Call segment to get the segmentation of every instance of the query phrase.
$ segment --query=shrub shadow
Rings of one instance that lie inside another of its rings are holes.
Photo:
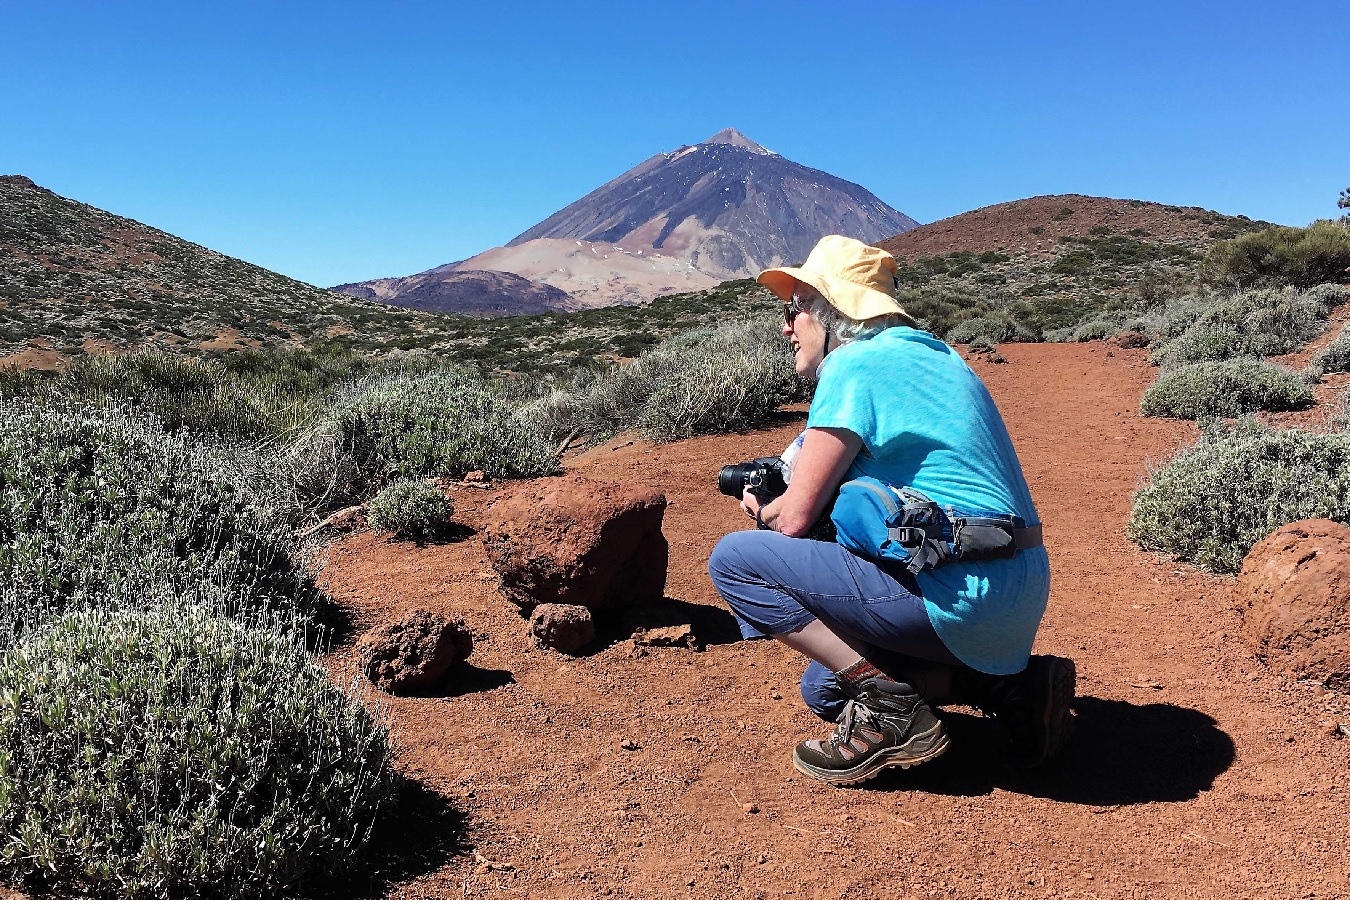
[[[321,652],[326,649],[343,646],[352,640],[356,632],[356,620],[351,609],[325,595],[325,600],[314,614],[313,619],[316,628],[307,634],[306,644],[310,652]]]
[[[952,747],[942,758],[908,771],[891,769],[868,785],[876,790],[914,790],[958,796],[976,796],[991,793],[994,788],[1071,803],[1095,806],[1117,806],[1190,800],[1212,787],[1214,780],[1230,767],[1235,757],[1235,745],[1211,717],[1196,710],[1167,703],[1140,704],[1080,696],[1075,702],[1077,717],[1075,734],[1061,759],[1042,770],[1020,771],[1007,768],[1002,762],[994,723],[976,715],[947,711],[941,715],[952,739]]]
[[[374,898],[387,896],[397,886],[440,868],[451,859],[471,852],[466,829],[467,816],[442,795],[415,780],[399,775],[397,804],[377,822],[360,864],[344,874],[315,879],[306,884],[299,896],[316,899],[337,896],[353,898]]]
[[[424,548],[428,546],[459,543],[479,534],[477,530],[468,525],[457,522],[451,522],[438,528],[434,534],[414,541],[419,548]]]

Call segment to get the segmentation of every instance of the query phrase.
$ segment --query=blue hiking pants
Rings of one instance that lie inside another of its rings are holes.
[[[709,559],[710,576],[718,593],[727,602],[746,640],[791,632],[819,618],[837,633],[868,645],[867,659],[884,668],[903,668],[907,661],[960,665],[932,628],[917,581],[900,565],[880,564],[856,555],[837,544],[790,537],[767,530],[733,532],[721,539]],[[835,721],[848,701],[829,669],[813,661],[801,677],[801,692],[807,706],[827,721]]]

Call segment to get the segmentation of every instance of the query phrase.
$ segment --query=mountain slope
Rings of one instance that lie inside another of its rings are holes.
[[[293,345],[336,336],[367,349],[434,345],[443,326],[439,318],[335,294],[208,249],[143,224],[58,195],[21,176],[0,176],[0,356],[24,353],[21,363],[52,364],[61,356],[107,349],[169,349],[196,352],[255,346]]]
[[[902,303],[939,335],[963,320],[977,316],[1011,319],[1048,336],[1110,310],[1146,305],[1161,295],[1195,286],[1200,260],[1214,243],[1270,224],[1193,207],[1177,207],[1150,202],[1075,195],[1052,195],[1035,197],[984,207],[917,228],[878,243],[901,260]]]
[[[460,313],[478,315],[513,315],[563,311],[575,308],[575,304],[566,292],[545,284],[536,283],[518,275],[503,271],[436,269],[418,275],[381,279],[335,286],[332,291],[407,308],[444,313]]]

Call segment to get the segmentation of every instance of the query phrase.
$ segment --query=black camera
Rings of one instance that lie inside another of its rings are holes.
[[[717,483],[719,492],[727,496],[740,499],[744,491],[748,490],[764,504],[781,495],[787,490],[785,475],[786,466],[780,457],[767,457],[722,467],[719,472]]]

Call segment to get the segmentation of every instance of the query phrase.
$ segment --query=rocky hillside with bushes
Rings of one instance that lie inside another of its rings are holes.
[[[178,353],[198,353],[253,347],[281,347],[337,338],[370,351],[433,346],[439,338],[437,317],[335,294],[199,246],[141,223],[58,195],[20,175],[0,177],[0,354],[24,353],[23,362],[53,365],[59,358],[106,350],[159,350]]]
[[[1269,224],[1201,209],[1079,195],[1033,197],[987,207],[919,227],[879,243],[901,260],[902,299],[908,309],[942,337],[969,320],[976,320],[953,337],[962,343],[981,336],[992,341],[1064,339],[1072,328],[1102,312],[1149,303],[1159,296],[1196,286],[1202,261],[1213,245],[1265,227]]]

